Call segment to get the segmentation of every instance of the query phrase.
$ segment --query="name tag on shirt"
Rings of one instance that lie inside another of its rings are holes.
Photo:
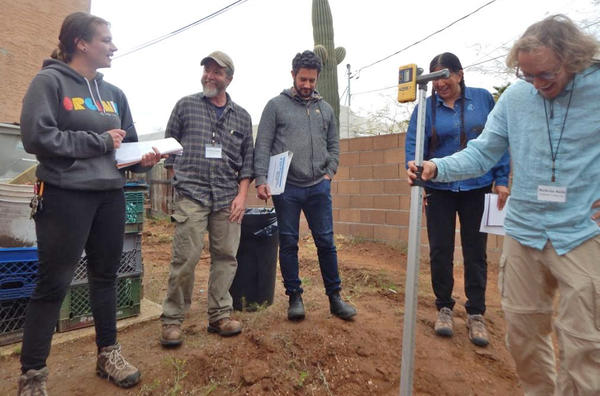
[[[537,197],[538,201],[557,202],[563,203],[567,201],[566,200],[567,188],[565,187],[553,186],[549,186],[539,185],[537,191]]]
[[[206,158],[222,158],[222,146],[219,144],[207,144],[206,147]]]

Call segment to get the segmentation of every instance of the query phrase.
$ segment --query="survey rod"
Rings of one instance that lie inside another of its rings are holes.
[[[423,182],[421,178],[422,170],[426,116],[426,102],[427,84],[432,81],[450,76],[449,70],[445,69],[422,76],[423,70],[412,64],[400,68],[398,90],[398,102],[414,101],[416,88],[418,86],[417,121],[414,164],[418,167],[417,179],[413,181],[411,188],[407,265],[406,271],[404,316],[403,325],[402,352],[400,389],[400,396],[412,396],[413,384],[416,317],[419,266],[420,254],[420,241],[422,213],[422,192]]]

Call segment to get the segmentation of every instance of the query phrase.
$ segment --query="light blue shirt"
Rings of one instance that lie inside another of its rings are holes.
[[[552,159],[543,98],[532,85],[523,81],[517,81],[506,90],[489,116],[483,132],[478,139],[470,141],[466,149],[449,157],[433,160],[438,168],[438,175],[435,181],[449,181],[470,178],[484,173],[494,165],[509,147],[513,168],[513,182],[510,201],[504,226],[506,233],[524,245],[542,250],[549,239],[558,255],[562,255],[600,233],[600,227],[591,219],[593,202],[600,198],[600,65],[596,64],[577,74],[558,97],[546,101],[550,134],[556,157],[556,181],[552,182]],[[566,203],[538,201],[538,189],[539,185],[566,187]],[[556,152],[564,119],[569,106],[568,113],[560,146]],[[571,102],[568,106],[571,90],[573,90]]]

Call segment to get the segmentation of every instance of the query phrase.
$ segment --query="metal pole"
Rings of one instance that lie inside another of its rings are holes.
[[[350,127],[351,97],[350,85],[351,77],[351,65],[347,63],[347,75],[348,79],[347,86],[347,96],[348,100],[347,117],[347,138],[350,138]]]
[[[418,284],[421,238],[422,198],[422,181],[418,180],[411,187],[410,213],[405,294],[405,303],[403,327],[402,354],[400,396],[412,396],[412,391],[415,342],[415,330]],[[418,107],[415,152],[415,164],[421,168],[423,161],[424,137],[425,133],[426,99],[427,83],[437,78],[447,78],[449,74],[448,69],[426,75],[417,77],[418,89]]]

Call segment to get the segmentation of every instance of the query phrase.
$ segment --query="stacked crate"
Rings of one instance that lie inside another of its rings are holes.
[[[141,234],[144,218],[144,196],[147,186],[142,184],[127,183],[125,187],[125,200],[126,204],[124,244],[119,267],[117,273],[116,291],[117,295],[117,320],[138,315],[140,311],[140,304],[142,292],[142,282],[143,268],[141,250]],[[76,268],[71,285],[61,306],[57,331],[62,332],[93,325],[92,311],[89,299],[89,292],[87,272],[87,257],[84,255]]]
[[[0,346],[18,341],[22,338],[23,327],[25,319],[25,312],[28,301],[35,287],[38,268],[37,248],[6,248],[0,250]]]
[[[0,248],[0,345],[21,341],[27,303],[35,287],[38,268],[37,247],[23,247],[21,248]],[[126,219],[123,250],[117,274],[117,319],[139,315],[142,293],[142,282],[143,268],[141,250],[141,234],[144,218],[144,196],[147,186],[138,184],[128,184],[125,189],[126,209]],[[87,258],[84,253],[75,270],[72,282],[61,306],[57,330],[61,332],[93,325],[93,321],[89,297],[87,270]]]

